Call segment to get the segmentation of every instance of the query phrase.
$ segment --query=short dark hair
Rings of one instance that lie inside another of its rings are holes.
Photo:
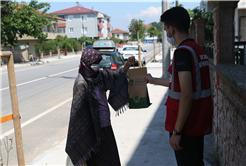
[[[182,7],[174,7],[166,11],[161,15],[160,20],[162,22],[166,24],[164,25],[171,26],[175,27],[178,31],[183,32],[184,32],[188,33],[190,25],[190,18],[189,14],[186,9],[185,9]]]

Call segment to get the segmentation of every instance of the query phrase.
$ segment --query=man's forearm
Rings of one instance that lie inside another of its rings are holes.
[[[153,78],[148,82],[151,84],[161,85],[164,86],[168,87],[169,85],[169,79],[157,78]]]
[[[181,92],[181,96],[179,103],[179,108],[177,120],[175,125],[175,129],[179,132],[181,132],[182,131],[186,121],[188,118],[192,108],[193,100],[193,93],[185,95],[184,94],[183,96]]]

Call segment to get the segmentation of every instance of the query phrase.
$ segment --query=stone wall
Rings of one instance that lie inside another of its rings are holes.
[[[30,58],[28,54],[28,48],[25,46],[18,46],[14,47],[10,46],[4,46],[6,47],[1,47],[1,51],[11,51],[13,54],[14,59],[14,63],[17,63],[29,61]],[[1,62],[6,63],[6,59],[2,59],[4,60]]]
[[[230,166],[235,165],[242,166],[246,165],[246,76],[246,68],[240,65],[228,64],[222,64],[220,65],[215,65],[213,75],[214,83],[213,81],[214,91],[214,141],[215,151],[217,152],[218,158],[220,161],[220,165],[226,166]]]

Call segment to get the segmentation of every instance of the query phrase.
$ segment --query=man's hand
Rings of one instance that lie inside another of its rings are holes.
[[[148,75],[144,76],[144,78],[147,82],[148,83],[153,83],[151,82],[153,78],[151,74],[146,74]]]
[[[127,72],[130,67],[130,66],[135,64],[135,58],[136,57],[133,56],[129,57],[124,67],[124,71]]]
[[[177,151],[183,149],[183,147],[180,147],[181,135],[172,135],[169,141],[170,144],[173,149]]]

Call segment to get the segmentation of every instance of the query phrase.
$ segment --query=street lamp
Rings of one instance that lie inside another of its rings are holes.
[[[83,35],[84,37],[84,26],[82,22],[82,27]]]

